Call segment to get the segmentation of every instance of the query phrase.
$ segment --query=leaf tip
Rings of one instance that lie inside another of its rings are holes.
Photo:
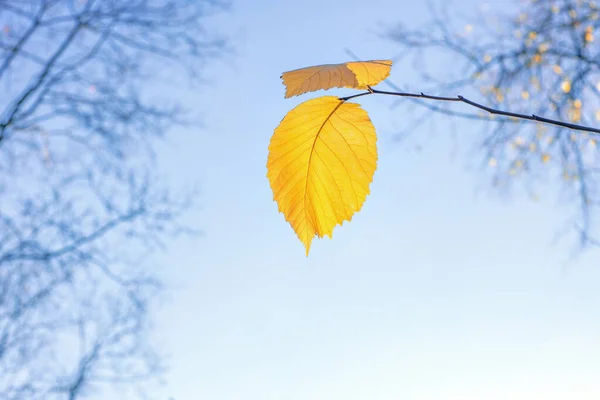
[[[303,243],[305,247],[305,253],[306,257],[308,257],[311,245],[312,238],[310,238],[303,242]]]

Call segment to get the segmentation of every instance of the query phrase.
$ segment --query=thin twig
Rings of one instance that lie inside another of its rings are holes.
[[[346,101],[354,98],[372,94],[378,94],[425,99],[450,102],[461,102],[488,112],[489,114],[500,115],[520,119],[545,123],[562,127],[574,130],[583,131],[600,134],[600,128],[594,128],[581,125],[564,122],[532,114],[530,115],[500,110],[483,105],[468,99],[463,96],[459,95],[455,97],[448,97],[427,95],[423,93],[394,92],[377,90],[369,87],[369,91],[345,97],[341,97],[340,100]]]

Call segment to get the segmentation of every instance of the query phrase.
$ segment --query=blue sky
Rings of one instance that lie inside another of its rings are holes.
[[[231,12],[217,17],[212,24],[233,37],[236,54],[207,70],[208,84],[182,93],[181,101],[203,119],[203,128],[180,129],[161,151],[161,162],[174,187],[199,182],[199,209],[191,213],[187,222],[205,232],[198,238],[177,240],[157,261],[173,293],[157,317],[157,339],[170,355],[168,381],[158,395],[175,399],[314,400],[583,399],[600,399],[600,303],[598,250],[570,261],[569,243],[552,244],[569,211],[550,195],[534,203],[524,196],[507,201],[475,189],[485,177],[466,170],[466,160],[450,157],[454,145],[444,118],[437,118],[434,131],[424,124],[405,143],[393,140],[401,120],[411,117],[408,106],[390,107],[394,99],[372,96],[359,101],[371,116],[378,133],[379,162],[369,198],[351,222],[335,229],[333,239],[314,240],[309,257],[272,199],[265,167],[270,136],[286,112],[301,102],[322,92],[285,100],[280,72],[305,66],[347,61],[346,47],[365,59],[383,59],[397,56],[394,44],[377,37],[378,30],[398,20],[410,24],[427,19],[425,3],[394,0],[307,0],[301,1],[249,0],[235,2]],[[417,79],[411,65],[396,63],[389,78],[397,84],[410,86]],[[466,137],[482,127],[466,121],[454,121]],[[481,2],[470,0],[453,3],[457,11],[467,11]],[[425,147],[420,153],[413,150],[416,141]],[[500,7],[513,1],[492,3]]]

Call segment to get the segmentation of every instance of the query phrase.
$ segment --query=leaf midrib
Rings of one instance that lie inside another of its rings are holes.
[[[318,139],[325,125],[345,101],[340,101],[334,108],[321,125],[315,136],[315,138],[311,147],[307,167],[307,177],[304,190],[303,199],[303,205],[304,219],[308,221],[307,214],[307,210],[306,203],[308,191],[308,186],[310,175],[310,171],[312,160],[313,155],[315,151],[315,146]],[[317,229],[314,228],[319,228],[313,225],[313,231]],[[316,221],[312,221],[315,223],[316,225]]]

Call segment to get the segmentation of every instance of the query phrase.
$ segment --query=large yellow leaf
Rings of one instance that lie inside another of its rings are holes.
[[[279,209],[290,224],[305,247],[307,256],[314,236],[331,236],[335,226],[340,225],[346,220],[350,221],[354,213],[360,210],[368,194],[377,163],[377,154],[375,129],[366,112],[358,104],[345,102],[334,96],[326,96],[305,101],[289,112],[275,130],[270,142],[267,166],[267,175]]]
[[[330,89],[336,87],[364,89],[368,86],[373,86],[386,79],[390,72],[392,61],[388,60],[370,60],[372,61],[352,62],[337,64],[330,64],[315,66],[284,72],[281,77],[286,88],[285,98],[287,98],[305,93],[322,89]]]

